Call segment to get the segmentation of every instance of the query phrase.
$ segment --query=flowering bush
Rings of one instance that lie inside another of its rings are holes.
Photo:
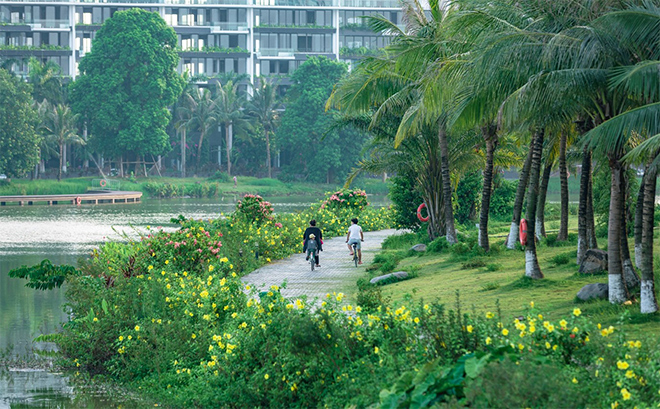
[[[352,189],[344,188],[332,193],[327,193],[326,197],[321,206],[322,209],[326,208],[331,210],[340,209],[350,209],[359,214],[360,211],[369,205],[366,192],[359,189]]]
[[[236,216],[246,221],[258,224],[268,220],[273,220],[273,207],[271,203],[264,200],[260,195],[246,194],[243,199],[239,200],[236,206]]]

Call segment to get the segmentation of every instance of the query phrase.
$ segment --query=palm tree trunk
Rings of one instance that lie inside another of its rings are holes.
[[[443,189],[443,197],[445,218],[446,236],[447,240],[451,245],[458,242],[455,229],[452,202],[452,193],[450,177],[448,146],[446,131],[443,124],[440,124],[438,134],[441,157],[441,166]]]
[[[429,151],[429,164],[426,172],[422,172],[418,177],[418,181],[423,191],[423,198],[427,208],[429,218],[427,231],[430,239],[433,240],[441,236],[445,228],[442,188],[442,175],[435,151]]]
[[[532,143],[532,157],[529,175],[529,188],[527,200],[527,209],[528,231],[534,233],[539,190],[539,180],[542,156],[544,133],[544,129],[540,129],[535,132]],[[540,279],[544,277],[539,265],[536,250],[536,241],[534,235],[530,234],[528,237],[525,252],[525,276],[535,279]]]
[[[486,165],[483,174],[483,180],[482,197],[479,224],[479,244],[487,253],[489,250],[488,225],[490,203],[492,192],[494,165],[494,155],[497,145],[497,138],[495,126],[488,126],[481,129],[486,143]]]
[[[523,204],[527,187],[532,159],[533,143],[533,139],[526,159],[520,174],[513,211],[513,218],[507,242],[507,249],[514,249],[519,237],[519,227]]]
[[[541,240],[541,238],[546,237],[546,233],[544,219],[545,221],[544,214],[548,187],[550,174],[552,169],[552,163],[546,163],[541,179],[541,182],[539,190],[536,217],[536,222],[535,233],[538,240]]]
[[[621,303],[627,300],[626,290],[623,278],[623,271],[620,247],[622,222],[622,217],[623,208],[622,204],[621,185],[620,186],[622,167],[620,161],[620,155],[617,153],[609,155],[609,164],[611,172],[611,191],[608,226],[608,275],[609,297],[610,303]]]
[[[226,146],[227,166],[227,170],[228,176],[231,176],[231,154],[233,139],[232,131],[232,127],[231,123],[227,123],[225,126],[226,136]]]
[[[186,139],[186,128],[184,127],[182,128],[181,145],[181,174],[182,178],[186,178],[186,146],[187,142]]]
[[[61,180],[62,175],[63,159],[63,144],[60,143],[59,146],[59,161],[58,178],[58,182],[62,181]]]
[[[643,212],[644,200],[646,191],[644,179],[643,178],[639,189],[636,203],[634,225],[634,240],[635,238],[634,248],[635,264],[637,268],[642,269],[642,246]],[[649,167],[647,166],[644,171],[644,175],[648,174]]]
[[[596,237],[595,224],[595,219],[593,207],[593,183],[592,172],[590,172],[588,181],[587,210],[587,236],[588,244],[589,248],[593,249],[597,249],[598,245]]]
[[[624,170],[620,173],[621,183],[620,181],[622,206],[623,207],[621,224],[622,224],[620,245],[624,282],[628,296],[629,299],[629,291],[639,286],[640,279],[635,270],[630,255],[628,240],[627,207],[627,178]]]
[[[266,149],[266,161],[268,178],[272,178],[271,165],[271,155],[270,148],[269,131],[267,127],[266,127],[264,131],[265,131]]]
[[[560,204],[561,209],[560,216],[560,227],[558,235],[558,241],[564,241],[568,239],[569,202],[568,179],[568,171],[566,161],[567,137],[567,133],[562,131],[560,142],[559,157],[560,189],[561,193]]]
[[[205,130],[201,130],[198,144],[197,149],[196,170],[196,172],[199,172],[201,159],[202,145],[205,135]]]
[[[589,249],[588,228],[588,196],[590,193],[589,181],[591,172],[591,152],[589,151],[587,145],[583,149],[580,183],[580,190],[578,212],[578,234],[577,257],[577,265],[581,264],[588,249]]]
[[[641,313],[648,314],[658,311],[658,305],[655,292],[654,283],[653,260],[653,236],[654,218],[657,171],[647,169],[643,178],[644,194],[642,232],[642,278],[641,283],[640,306]]]

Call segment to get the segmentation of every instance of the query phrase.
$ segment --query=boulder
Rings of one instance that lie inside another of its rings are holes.
[[[608,267],[608,261],[607,252],[603,250],[597,249],[590,249],[586,251],[585,256],[579,268],[579,273],[586,274],[592,274],[607,271]]]
[[[410,248],[412,249],[409,250],[420,252],[425,252],[427,248],[426,244],[417,244]]]
[[[408,273],[404,271],[398,271],[400,272],[396,272],[376,277],[372,278],[370,281],[371,284],[376,284],[380,282],[381,281],[387,280],[393,278],[397,278],[398,280],[402,280],[408,278]]]
[[[608,284],[604,283],[587,284],[578,292],[577,297],[581,300],[586,301],[593,298],[602,299],[608,299]]]

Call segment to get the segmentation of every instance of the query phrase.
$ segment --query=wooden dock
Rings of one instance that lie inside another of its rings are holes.
[[[65,204],[69,205],[114,203],[135,203],[140,202],[143,193],[136,191],[113,191],[103,190],[101,191],[91,191],[86,193],[80,194],[48,195],[28,195],[6,196],[0,196],[0,206],[5,206],[9,204],[16,204],[20,206],[42,204],[52,205]]]

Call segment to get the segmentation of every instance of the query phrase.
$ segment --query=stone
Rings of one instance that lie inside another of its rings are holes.
[[[581,300],[586,301],[593,298],[600,299],[608,299],[608,284],[604,283],[597,283],[593,284],[588,284],[583,287],[577,294],[577,298]]]
[[[410,248],[412,249],[409,250],[420,252],[425,252],[427,248],[426,244],[417,244]]]
[[[579,273],[586,274],[593,274],[601,272],[607,271],[608,267],[608,261],[607,252],[603,250],[597,249],[590,249],[586,251],[584,259],[580,265]]]
[[[399,279],[397,280],[402,280],[408,278],[408,273],[404,271],[398,271],[400,272],[396,272],[376,277],[372,278],[370,281],[371,284],[376,284],[380,282],[381,281],[387,280],[393,277]]]

